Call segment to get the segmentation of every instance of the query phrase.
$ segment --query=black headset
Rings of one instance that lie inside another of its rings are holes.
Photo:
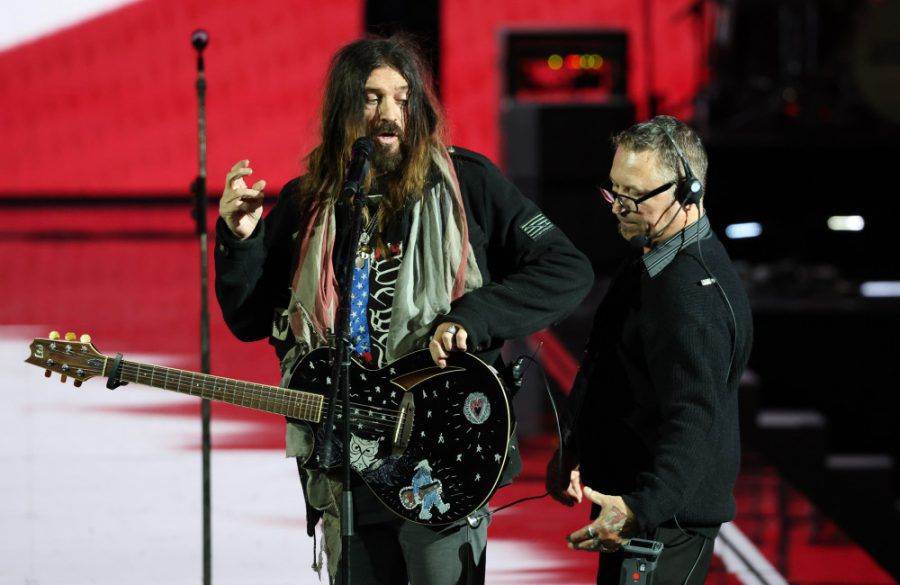
[[[654,122],[664,133],[673,146],[683,166],[684,176],[677,184],[675,195],[681,205],[698,204],[703,196],[703,186],[700,180],[694,175],[683,151],[667,128],[660,123]]]

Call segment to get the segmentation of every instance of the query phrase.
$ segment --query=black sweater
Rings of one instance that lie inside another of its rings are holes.
[[[659,525],[682,525],[711,535],[736,512],[732,492],[740,461],[738,386],[749,356],[752,339],[752,319],[746,293],[721,243],[714,235],[686,247],[654,278],[649,277],[639,257],[629,260],[618,273],[596,314],[594,326],[569,403],[567,445],[577,451],[584,483],[603,493],[622,496],[635,515],[640,529],[647,534]],[[718,284],[701,284],[712,275]]]

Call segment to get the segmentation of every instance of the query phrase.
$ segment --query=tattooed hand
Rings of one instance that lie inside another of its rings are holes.
[[[601,507],[601,512],[597,519],[587,526],[573,532],[567,537],[569,549],[597,552],[614,552],[627,542],[635,532],[635,515],[620,496],[609,496],[593,490],[585,485],[583,492],[591,501]]]

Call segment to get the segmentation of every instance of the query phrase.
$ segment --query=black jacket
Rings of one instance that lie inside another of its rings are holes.
[[[530,222],[540,215],[540,210],[517,190],[488,159],[474,152],[456,148],[451,155],[459,181],[468,222],[469,236],[484,283],[482,287],[459,298],[444,319],[461,323],[468,331],[470,348],[488,363],[496,363],[503,340],[524,336],[555,323],[575,309],[587,293],[593,281],[593,272],[588,261],[558,228],[553,228],[532,239]],[[296,194],[298,179],[285,185],[277,202],[249,239],[239,242],[220,218],[216,225],[217,243],[215,250],[216,293],[225,321],[233,333],[241,340],[252,341],[269,337],[280,358],[288,351],[291,342],[271,337],[273,318],[278,319],[289,302],[294,244],[292,236],[299,228],[301,220]]]

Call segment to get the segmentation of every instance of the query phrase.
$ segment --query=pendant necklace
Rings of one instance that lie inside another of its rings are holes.
[[[372,216],[365,229],[360,235],[356,257],[355,264],[358,269],[362,269],[370,257],[372,253],[374,242],[372,242],[378,218],[378,210]]]

